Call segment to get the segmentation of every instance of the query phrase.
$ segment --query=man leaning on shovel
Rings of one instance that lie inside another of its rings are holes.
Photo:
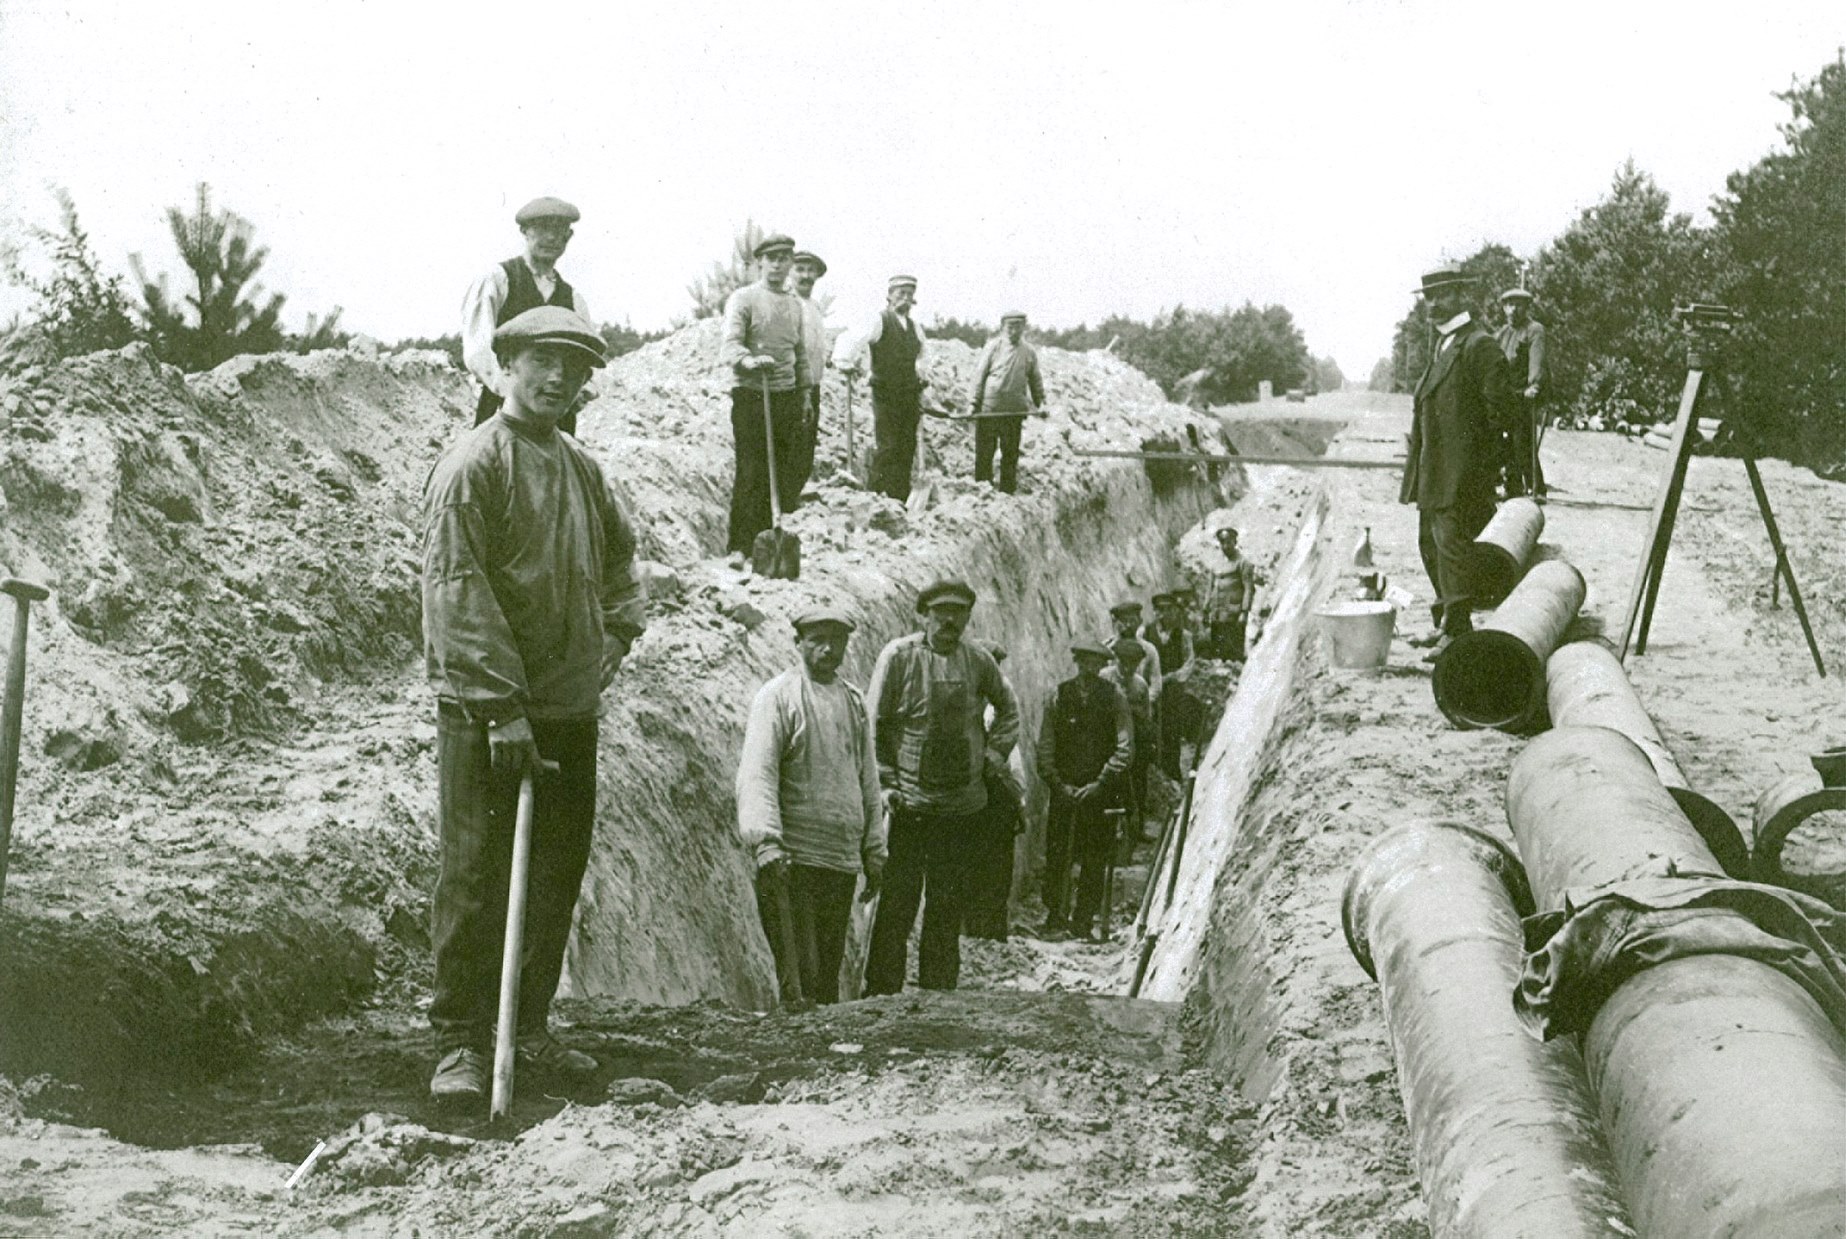
[[[773,428],[777,488],[786,508],[797,507],[803,482],[801,442],[806,426],[802,383],[807,373],[802,302],[788,289],[796,243],[786,235],[774,234],[764,238],[753,250],[762,270],[759,281],[735,290],[726,301],[719,361],[733,374],[732,419],[735,470],[728,529],[727,550],[740,558],[749,554],[757,534],[773,526],[764,404],[766,399]]]
[[[434,988],[429,1010],[440,1060],[430,1088],[437,1102],[478,1103],[486,1092],[486,1055],[494,1030],[517,800],[523,776],[536,774],[517,1030],[517,1064],[541,1075],[580,1076],[597,1068],[594,1058],[556,1042],[547,1024],[588,853],[594,819],[600,697],[643,627],[645,597],[636,572],[634,534],[595,457],[556,426],[603,357],[601,340],[587,320],[562,307],[544,306],[520,314],[495,331],[495,348],[508,376],[506,405],[450,448],[432,470],[425,492],[422,590],[427,671],[436,695],[441,863],[433,910]]]

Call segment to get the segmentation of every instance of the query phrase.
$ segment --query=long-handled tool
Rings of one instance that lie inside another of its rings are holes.
[[[1284,465],[1302,468],[1342,468],[1388,470],[1402,470],[1405,458],[1386,460],[1349,459],[1333,457],[1286,457],[1171,451],[1138,451],[1106,449],[1071,449],[1070,454],[1082,458],[1097,458],[1185,462],[1203,464]]]
[[[803,966],[813,967],[812,940],[805,942],[796,929],[785,864],[766,866],[758,875],[759,888],[767,895],[777,923],[771,945],[777,968],[780,992],[785,1009],[795,1011],[806,1009],[808,1004],[802,980]]]
[[[1170,906],[1173,885],[1176,881],[1186,825],[1190,817],[1196,774],[1196,769],[1188,772],[1178,811],[1162,834],[1161,848],[1154,863],[1150,865],[1137,924],[1144,935],[1129,993],[1131,998],[1139,995],[1153,953],[1159,942],[1159,932],[1145,933],[1150,914],[1153,894],[1159,883],[1163,862],[1170,862],[1173,876],[1169,883],[1166,902],[1163,907]]]
[[[771,527],[756,534],[752,548],[752,566],[757,575],[773,579],[797,580],[800,570],[800,545],[797,536],[779,526],[782,515],[774,440],[774,431],[768,375],[759,371],[772,523]]]
[[[49,598],[49,590],[43,586],[15,578],[6,578],[0,585],[0,591],[12,596],[16,604],[6,673],[4,711],[0,718],[0,900],[3,900],[15,796],[21,731],[30,603]]]
[[[855,441],[854,384],[852,377],[847,377],[845,383],[845,454],[848,475],[856,482],[864,481],[859,475]]]
[[[1108,848],[1105,854],[1103,877],[1102,903],[1100,912],[1099,937],[1105,942],[1110,938],[1111,920],[1117,852],[1128,813],[1127,808],[1111,808],[1103,811],[1103,818],[1110,821],[1108,832]]]
[[[522,779],[518,797],[508,887],[508,903],[502,963],[490,1110],[490,1118],[499,1119],[511,1113],[525,919],[535,795],[533,772],[529,770]],[[555,762],[541,761],[538,766],[543,773],[555,773],[558,767]]]

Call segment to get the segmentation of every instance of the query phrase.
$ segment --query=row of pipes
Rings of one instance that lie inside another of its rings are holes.
[[[1470,637],[1455,641],[1436,664],[1437,704],[1456,723],[1528,731],[1550,722],[1513,760],[1504,803],[1516,851],[1485,831],[1451,823],[1402,825],[1376,840],[1360,857],[1345,887],[1341,919],[1352,954],[1379,985],[1433,1236],[1528,1239],[1639,1235],[1653,1239],[1814,1239],[1846,1236],[1846,1041],[1813,994],[1759,953],[1681,953],[1641,943],[1641,967],[1611,974],[1580,1034],[1538,1040],[1514,1006],[1543,932],[1609,887],[1688,892],[1782,874],[1771,859],[1804,818],[1846,807],[1846,788],[1818,757],[1819,788],[1806,776],[1772,788],[1757,808],[1754,856],[1727,813],[1692,788],[1610,649],[1598,640],[1566,640],[1584,600],[1583,577],[1559,557],[1534,558],[1544,517],[1535,503],[1507,502],[1481,537],[1498,608]],[[1725,926],[1747,937],[1752,924]]]

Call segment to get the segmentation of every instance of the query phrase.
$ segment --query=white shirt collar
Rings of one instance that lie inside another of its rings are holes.
[[[1438,326],[1438,333],[1444,337],[1451,336],[1466,326],[1472,321],[1470,312],[1465,310]]]

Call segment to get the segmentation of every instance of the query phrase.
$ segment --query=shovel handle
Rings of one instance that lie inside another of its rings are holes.
[[[504,1118],[511,1110],[525,919],[535,798],[534,773],[529,769],[520,782],[508,886],[507,914],[501,974],[490,1109],[491,1119]],[[541,761],[538,769],[553,774],[558,768],[555,762]]]
[[[769,492],[772,515],[772,527],[779,526],[782,510],[779,495],[774,443],[774,428],[771,410],[771,397],[767,372],[759,372],[760,388],[762,396]]]

